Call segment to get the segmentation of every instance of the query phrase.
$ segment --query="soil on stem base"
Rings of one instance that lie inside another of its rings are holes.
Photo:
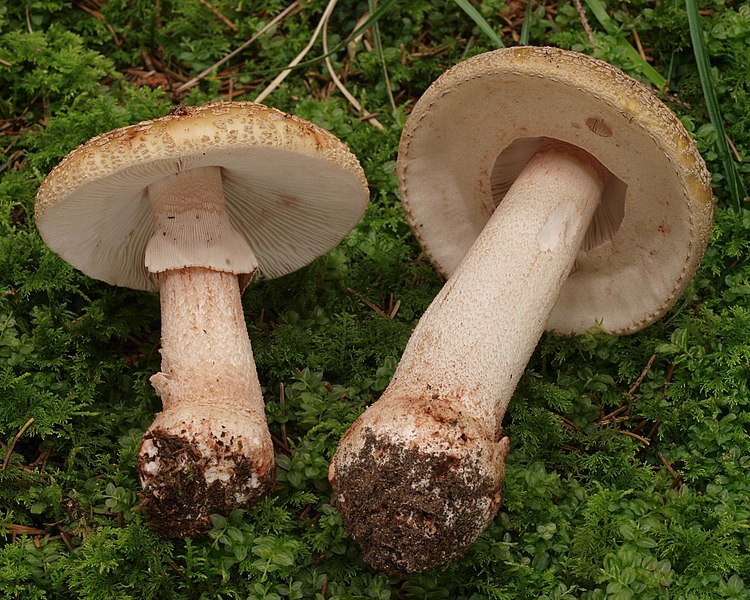
[[[500,440],[486,428],[445,402],[432,399],[406,401],[400,406],[392,402],[375,404],[358,424],[356,435],[363,441],[336,458],[331,469],[335,503],[341,514],[344,525],[360,546],[368,564],[387,573],[398,575],[421,571],[461,555],[494,517],[500,504],[505,458],[508,448],[507,437]],[[404,436],[381,430],[380,413],[387,412],[389,421],[404,404],[410,405],[410,414],[400,411],[408,423]]]
[[[196,443],[160,430],[152,430],[147,439],[159,450],[168,484],[162,486],[152,485],[141,494],[140,508],[146,511],[147,518],[152,529],[162,535],[173,537],[198,536],[207,534],[213,526],[210,520],[211,513],[225,514],[236,507],[236,503],[229,494],[230,490],[245,488],[245,482],[261,477],[263,485],[255,488],[254,498],[248,499],[248,504],[253,504],[273,486],[273,474],[259,474],[255,472],[255,465],[250,458],[227,451],[222,460],[235,462],[234,472],[230,481],[215,479],[209,483],[206,474],[212,467],[206,457],[201,455]]]
[[[152,528],[163,535],[177,537],[205,535],[212,527],[210,515],[216,513],[225,515],[235,508],[252,505],[274,485],[274,460],[266,460],[274,453],[266,451],[264,438],[255,439],[230,432],[230,428],[220,422],[227,415],[215,415],[190,422],[174,414],[166,416],[165,423],[160,422],[165,413],[161,413],[154,424],[144,436],[138,461],[138,465],[144,489],[141,495],[141,505]],[[172,421],[182,421],[177,429]],[[244,419],[235,416],[235,421]]]

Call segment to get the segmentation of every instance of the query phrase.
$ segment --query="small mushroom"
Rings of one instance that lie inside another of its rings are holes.
[[[474,56],[441,76],[416,104],[403,133],[399,150],[398,173],[403,204],[415,235],[439,271],[449,279],[416,326],[392,380],[380,400],[366,410],[343,437],[328,472],[344,524],[371,565],[391,573],[418,572],[461,555],[494,518],[500,503],[508,441],[502,434],[502,420],[514,390],[544,329],[565,333],[581,332],[596,326],[616,334],[634,332],[659,319],[682,294],[698,265],[709,237],[713,207],[709,175],[693,141],[677,119],[648,89],[609,65],[581,54],[550,48],[517,47]]]
[[[265,418],[264,404],[241,305],[241,291],[252,276],[277,277],[298,269],[338,244],[363,215],[368,197],[367,183],[356,157],[333,135],[306,121],[254,103],[228,102],[178,109],[168,116],[101,134],[69,153],[42,183],[37,196],[36,223],[44,241],[57,254],[89,276],[116,285],[160,292],[162,319],[161,370],[150,379],[164,406],[142,439],[138,460],[144,507],[153,528],[166,536],[202,535],[211,528],[210,515],[251,505],[273,485],[274,451]]]

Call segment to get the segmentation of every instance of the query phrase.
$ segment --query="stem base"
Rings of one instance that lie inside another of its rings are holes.
[[[360,546],[367,564],[388,573],[398,575],[422,571],[460,556],[494,518],[500,504],[508,439],[495,440],[494,433],[461,411],[458,403],[420,399],[382,400],[368,409],[343,438],[329,470],[329,476],[334,488],[334,498],[346,529]]]
[[[216,513],[225,515],[237,508],[251,506],[272,487],[274,480],[274,455],[265,420],[249,411],[226,410],[215,406],[197,407],[193,405],[178,408],[160,413],[143,438],[138,459],[139,474],[143,488],[141,506],[145,510],[151,528],[163,535],[177,537],[205,535],[212,527],[210,515]]]

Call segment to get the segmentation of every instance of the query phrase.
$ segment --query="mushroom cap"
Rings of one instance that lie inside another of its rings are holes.
[[[227,209],[231,224],[247,241],[258,261],[258,276],[273,278],[294,271],[336,246],[358,222],[365,210],[369,195],[364,173],[356,157],[335,136],[314,124],[272,108],[249,102],[220,102],[198,107],[180,107],[167,116],[103,133],[70,152],[43,181],[37,195],[35,219],[42,238],[53,251],[87,275],[114,285],[150,290],[159,289],[156,279],[144,266],[145,248],[154,231],[152,211],[146,187],[166,176],[197,167],[220,166]]]
[[[401,137],[397,167],[403,204],[414,234],[439,272],[447,278],[457,268],[519,172],[545,140],[556,139],[577,146],[596,158],[612,175],[574,265],[548,321],[546,329],[564,333],[582,332],[598,324],[608,333],[635,332],[660,318],[681,295],[698,267],[710,234],[713,208],[709,174],[693,140],[675,115],[643,85],[606,63],[578,53],[553,48],[515,47],[474,56],[450,69],[432,84],[415,106]]]

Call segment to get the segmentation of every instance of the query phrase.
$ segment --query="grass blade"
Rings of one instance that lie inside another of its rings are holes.
[[[468,0],[454,0],[455,4],[465,12],[475,23],[480,29],[486,35],[500,48],[504,47],[504,44],[489,24]]]
[[[720,111],[719,105],[712,79],[710,61],[705,48],[698,10],[695,0],[686,0],[686,7],[691,38],[697,67],[710,120],[717,134],[717,151],[721,160],[724,174],[735,209],[740,210],[742,201],[747,197],[747,192],[735,163],[732,158]]]
[[[527,0],[527,3],[519,41],[520,45],[525,46],[529,44],[530,30],[531,22],[533,14],[533,4],[534,0]]]
[[[373,24],[373,38],[376,52],[381,63],[387,92],[392,111],[395,113],[397,109],[394,97],[391,88],[391,84],[384,52],[382,44],[378,21],[376,20]],[[376,0],[368,0],[368,2],[370,13],[374,13],[377,9],[377,4]]]
[[[639,68],[639,69],[658,90],[663,91],[667,88],[667,80],[643,58],[639,52],[623,37],[618,25],[609,15],[604,4],[599,0],[585,0],[586,4],[606,33],[616,39],[631,62]]]
[[[585,0],[587,5],[605,31],[610,35],[615,36],[619,33],[617,24],[611,19],[604,4],[598,0]]]

